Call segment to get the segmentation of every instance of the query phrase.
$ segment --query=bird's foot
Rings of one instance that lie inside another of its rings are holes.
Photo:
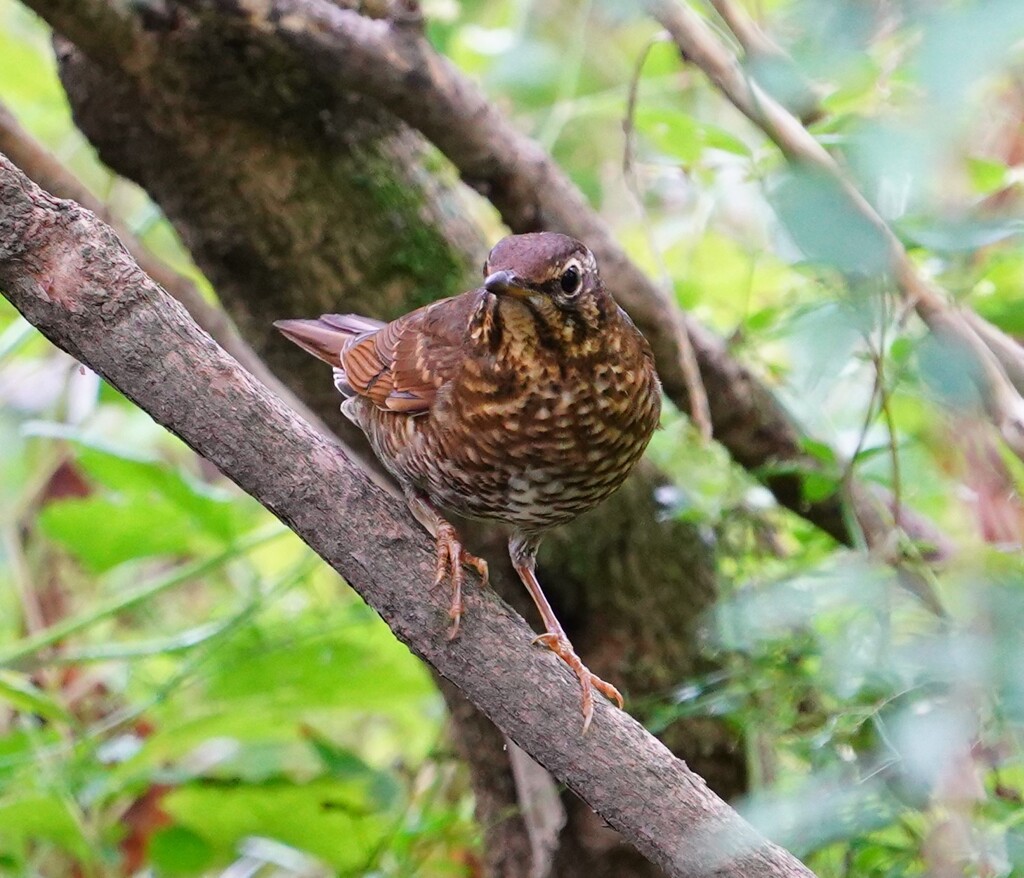
[[[619,709],[623,708],[624,702],[621,693],[613,686],[589,671],[578,656],[564,633],[550,632],[535,637],[533,643],[542,643],[563,660],[577,676],[582,690],[583,734],[587,732],[593,717],[594,708],[593,689],[597,689],[608,699],[617,703]]]
[[[453,526],[446,522],[438,526],[436,538],[436,565],[433,586],[438,586],[450,575],[452,596],[449,612],[452,623],[448,633],[448,640],[454,639],[458,633],[463,608],[462,597],[462,587],[464,580],[463,565],[473,568],[481,578],[483,587],[488,584],[488,566],[485,560],[474,555],[464,549]]]

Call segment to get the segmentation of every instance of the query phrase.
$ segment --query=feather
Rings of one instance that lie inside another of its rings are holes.
[[[441,388],[456,375],[463,362],[463,346],[470,318],[479,296],[473,292],[433,303],[386,324],[376,320],[356,315],[326,314],[315,320],[281,320],[274,324],[285,336],[308,352],[334,366],[334,384],[344,395],[365,397],[382,410],[398,413],[415,414],[427,411]]]

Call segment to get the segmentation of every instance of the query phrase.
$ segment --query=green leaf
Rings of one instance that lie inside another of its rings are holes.
[[[352,750],[336,745],[311,727],[307,726],[302,730],[317,755],[333,777],[339,780],[352,781],[365,785],[368,797],[377,811],[392,807],[396,802],[400,793],[400,787],[390,774],[372,768]]]
[[[160,517],[180,519],[188,530],[208,535],[218,541],[227,541],[251,526],[256,504],[248,499],[238,503],[239,494],[234,491],[206,483],[185,473],[171,463],[141,454],[136,449],[121,447],[67,425],[36,421],[25,425],[25,434],[64,440],[73,443],[77,451],[76,462],[94,481],[104,486],[125,503],[160,504]]]
[[[776,306],[769,306],[760,309],[752,313],[744,319],[743,324],[745,330],[751,333],[756,333],[771,329],[778,321],[782,310]]]
[[[838,478],[819,472],[806,472],[802,480],[801,485],[803,498],[808,502],[813,503],[821,501],[834,494],[839,488]]]
[[[854,460],[859,463],[866,461],[875,457],[890,453],[892,449],[889,444],[880,444],[882,445],[871,446],[863,448],[855,455]]]
[[[840,185],[824,174],[807,168],[792,167],[779,176],[770,194],[772,203],[796,244],[811,261],[831,266],[845,274],[871,277],[881,275],[888,266],[888,244],[882,231],[862,215],[854,206]]]
[[[893,364],[900,366],[906,363],[916,348],[916,341],[905,336],[901,336],[893,341],[889,350],[889,357]]]
[[[156,832],[149,841],[147,852],[152,864],[158,871],[168,875],[192,875],[200,872],[211,864],[214,853],[209,843],[198,834],[183,826],[173,826]]]
[[[750,150],[743,142],[730,133],[714,125],[697,120],[693,117],[676,109],[647,106],[642,106],[637,109],[634,122],[637,131],[661,152],[686,164],[695,163],[703,157],[705,148],[713,148],[746,157],[750,155]]]
[[[318,780],[307,784],[273,782],[256,786],[195,783],[174,790],[164,800],[164,807],[180,825],[200,836],[220,859],[232,856],[243,839],[254,835],[276,840],[317,857],[339,871],[357,871],[365,865],[392,826],[393,816],[374,812],[368,801],[349,785],[331,780]]]
[[[834,449],[826,443],[814,439],[809,437],[804,437],[801,441],[801,447],[807,453],[818,460],[828,464],[832,464],[836,462],[836,455]]]
[[[36,421],[25,426],[25,434],[59,439],[73,443],[77,452],[76,463],[97,483],[108,489],[88,498],[70,498],[46,505],[39,516],[42,528],[49,537],[63,544],[91,572],[102,572],[129,560],[160,555],[185,555],[220,549],[245,532],[252,524],[258,506],[247,500],[239,502],[234,493],[193,479],[169,463],[112,444],[65,425]]]
[[[0,669],[0,698],[10,703],[17,709],[23,712],[36,715],[50,720],[69,721],[70,716],[64,707],[45,692],[37,687],[26,674]]]
[[[1005,187],[1008,179],[1008,170],[1005,164],[989,159],[971,156],[968,160],[968,168],[971,181],[976,192],[983,195],[990,194]]]
[[[899,225],[899,232],[914,245],[945,253],[962,253],[969,252],[1013,238],[1019,238],[1024,231],[1024,221],[1016,218],[999,219],[967,218],[952,220],[930,216],[913,216],[902,220]]]
[[[920,373],[926,385],[944,402],[953,408],[974,411],[981,403],[976,379],[979,366],[971,353],[950,341],[930,335],[923,339],[917,350],[917,360]]]
[[[653,107],[639,107],[636,112],[634,123],[636,130],[663,154],[677,159],[686,164],[694,163],[701,155],[702,140],[697,124],[693,118],[676,110]]]
[[[236,702],[252,699],[266,707],[273,705],[281,708],[345,703],[353,708],[384,709],[397,700],[433,695],[433,691],[420,666],[410,658],[404,647],[398,646],[382,623],[341,631],[328,631],[321,620],[304,619],[287,632],[275,629],[247,631],[237,637],[218,654],[218,666],[212,669],[206,683],[208,699]],[[344,675],[338,675],[338,667],[347,668]],[[389,685],[380,685],[385,678]]]
[[[980,315],[1004,331],[1016,335],[1024,335],[1024,299],[1020,298],[1018,290],[1024,287],[1024,261],[1018,255],[1012,259],[1004,258],[990,270],[988,280],[998,283],[998,294],[989,296],[972,298],[972,304]],[[1018,281],[1022,286],[1016,286]]]
[[[45,840],[54,844],[84,861],[92,862],[94,855],[68,802],[55,795],[30,793],[24,794],[16,793],[0,800],[0,841],[15,844]]]
[[[50,504],[40,513],[39,520],[44,533],[64,546],[91,572],[100,573],[129,560],[159,555],[185,555],[205,547],[196,538],[196,534],[178,514],[175,507],[159,500],[148,501],[142,497],[124,498],[120,500],[92,497],[87,499],[73,498]]]

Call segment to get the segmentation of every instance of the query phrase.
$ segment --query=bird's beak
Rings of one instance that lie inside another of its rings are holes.
[[[512,271],[502,270],[491,273],[484,281],[484,286],[487,291],[497,295],[508,295],[520,297],[525,297],[533,294]]]

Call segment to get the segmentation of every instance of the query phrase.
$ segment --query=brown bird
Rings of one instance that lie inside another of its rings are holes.
[[[643,452],[660,419],[660,386],[648,343],[602,284],[593,254],[582,243],[557,233],[539,233],[506,237],[492,249],[485,264],[483,287],[425,306],[387,324],[353,315],[325,315],[317,320],[282,320],[274,325],[297,345],[333,366],[336,387],[346,397],[341,410],[365,432],[376,455],[401,485],[413,515],[436,537],[436,584],[451,577],[451,638],[457,633],[462,610],[463,564],[475,568],[486,583],[487,563],[464,549],[454,527],[442,516],[439,507],[470,517],[500,520],[513,526],[508,546],[512,562],[541,614],[546,633],[537,637],[569,665],[581,683],[585,733],[593,717],[593,687],[623,706],[618,689],[591,673],[577,656],[542,591],[535,574],[536,551],[544,534],[595,506],[620,486]]]

